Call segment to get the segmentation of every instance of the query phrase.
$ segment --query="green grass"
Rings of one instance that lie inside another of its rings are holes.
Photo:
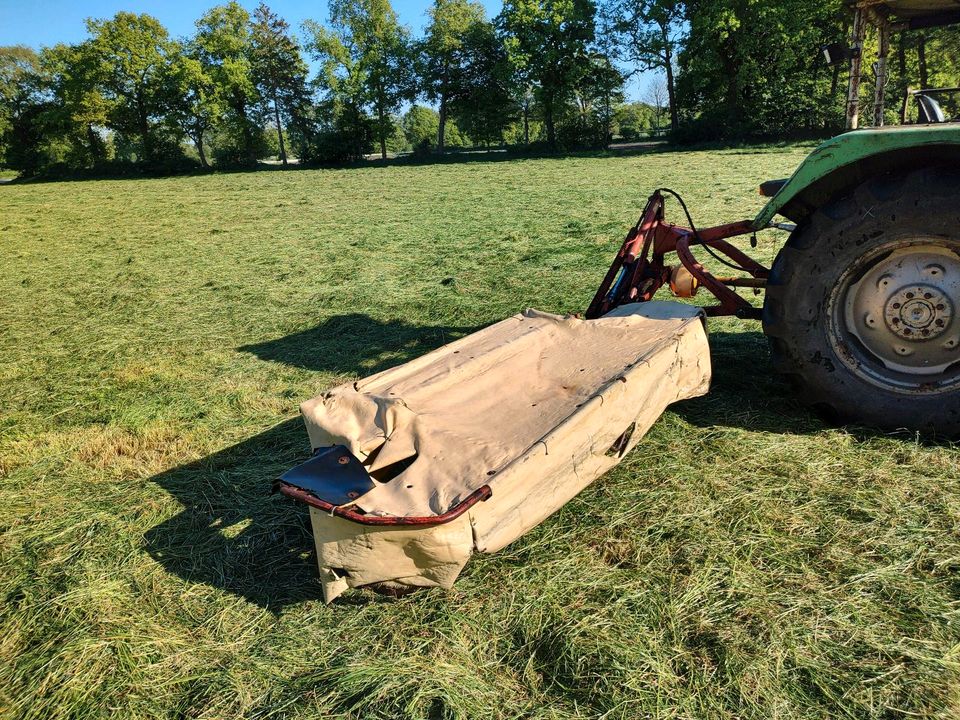
[[[0,714],[11,717],[500,718],[956,718],[960,707],[960,449],[822,425],[770,371],[765,342],[755,324],[733,320],[711,322],[716,378],[710,396],[673,406],[628,459],[541,526],[497,555],[475,557],[452,592],[429,591],[396,600],[355,591],[331,606],[322,604],[304,508],[268,493],[271,478],[309,453],[296,405],[328,387],[397,363],[530,305],[553,312],[582,310],[649,189],[666,184],[684,194],[699,224],[751,217],[760,206],[756,183],[791,172],[806,147],[754,149],[219,175],[164,179],[0,186]],[[756,255],[769,262],[781,237],[762,238]]]

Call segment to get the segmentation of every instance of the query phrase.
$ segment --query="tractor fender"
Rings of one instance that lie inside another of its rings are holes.
[[[799,224],[816,210],[836,198],[844,196],[872,177],[894,173],[905,174],[924,167],[939,166],[956,167],[960,162],[960,124],[942,124],[863,129],[842,134],[823,143],[811,153],[754,219],[753,226],[757,229],[766,228],[777,214]]]

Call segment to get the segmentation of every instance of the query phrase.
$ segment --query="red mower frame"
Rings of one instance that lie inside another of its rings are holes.
[[[746,220],[699,230],[694,227],[683,227],[664,221],[665,193],[675,196],[686,212],[682,199],[673,191],[662,187],[651,195],[637,224],[631,228],[586,312],[586,319],[599,318],[619,305],[650,300],[659,289],[667,284],[677,297],[692,297],[701,286],[710,291],[720,304],[703,308],[707,315],[760,319],[761,311],[731,289],[736,287],[765,288],[769,270],[727,241],[731,237],[751,235],[754,247],[756,229],[751,220]],[[704,268],[690,250],[693,245],[702,245],[719,261],[739,271],[749,273],[750,277],[717,277]],[[665,264],[665,256],[675,252],[681,263],[678,267]]]

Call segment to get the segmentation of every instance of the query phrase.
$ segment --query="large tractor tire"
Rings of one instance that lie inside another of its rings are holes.
[[[763,313],[763,327],[770,340],[776,369],[796,382],[803,400],[835,419],[859,421],[885,430],[910,429],[929,435],[951,437],[960,435],[960,170],[932,168],[903,176],[884,176],[870,180],[845,197],[834,200],[802,222],[777,257],[769,279]]]

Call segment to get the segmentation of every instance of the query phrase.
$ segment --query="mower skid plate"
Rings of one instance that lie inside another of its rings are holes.
[[[653,301],[622,306],[594,321],[527,310],[400,366],[329,391],[300,406],[315,456],[277,480],[278,491],[309,505],[325,600],[331,601],[349,587],[384,584],[393,588],[451,586],[473,552],[495,552],[536,526],[629,453],[670,403],[706,393],[711,371],[704,319],[697,308],[677,303]]]

